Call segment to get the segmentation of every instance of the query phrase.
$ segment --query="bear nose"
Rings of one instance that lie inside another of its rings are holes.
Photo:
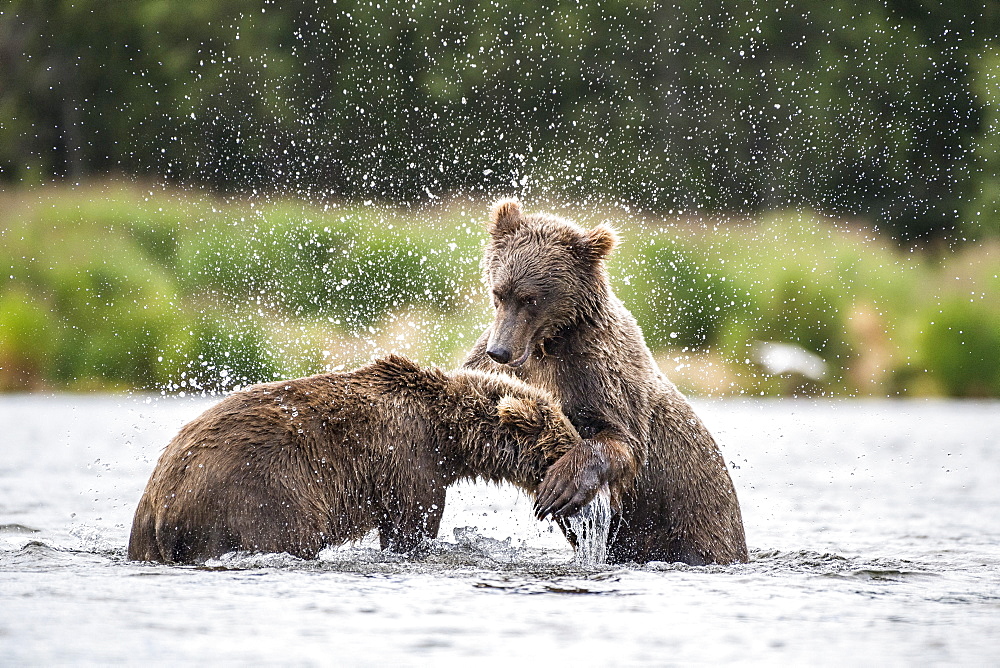
[[[511,358],[511,351],[505,347],[499,346],[493,346],[487,349],[487,355],[496,362],[500,364],[505,364],[509,362]]]

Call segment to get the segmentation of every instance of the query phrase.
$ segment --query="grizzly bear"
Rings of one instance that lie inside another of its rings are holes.
[[[603,224],[589,230],[555,216],[543,214],[524,215],[517,200],[507,199],[494,204],[487,228],[490,236],[483,259],[483,272],[495,306],[494,322],[477,341],[464,364],[469,368],[504,372],[552,393],[584,440],[553,465],[537,492],[535,510],[540,519],[551,514],[573,542],[565,518],[577,512],[605,484],[609,485],[618,525],[608,545],[608,559],[613,562],[677,561],[695,565],[746,561],[747,550],[738,499],[719,448],[682,394],[657,368],[637,323],[612,290],[603,262],[617,242],[616,232]]]
[[[324,547],[360,539],[377,527],[383,549],[408,553],[425,538],[436,536],[444,508],[446,488],[459,479],[506,481],[534,493],[548,467],[582,440],[549,394],[510,378],[469,370],[449,372],[420,367],[404,357],[390,356],[357,370],[258,385],[227,397],[185,426],[163,451],[136,510],[128,548],[129,559],[173,563],[199,563],[231,551],[282,552],[311,559]]]

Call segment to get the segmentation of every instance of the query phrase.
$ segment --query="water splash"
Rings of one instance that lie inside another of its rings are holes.
[[[201,567],[208,570],[236,570],[292,568],[303,564],[305,560],[287,553],[262,553],[243,551],[236,551],[226,553],[217,558],[208,559]]]
[[[609,488],[606,484],[598,492],[594,498],[574,515],[568,518],[569,525],[577,539],[575,549],[575,561],[579,566],[590,567],[606,563],[607,553],[607,545],[612,517]]]

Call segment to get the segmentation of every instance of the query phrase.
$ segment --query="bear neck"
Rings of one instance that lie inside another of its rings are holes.
[[[553,333],[542,341],[542,354],[566,353],[592,346],[593,332],[611,327],[619,327],[629,316],[627,311],[615,294],[609,283],[606,275],[600,275],[595,283],[593,289],[585,291],[584,295],[577,299],[578,306],[572,319],[556,328]]]

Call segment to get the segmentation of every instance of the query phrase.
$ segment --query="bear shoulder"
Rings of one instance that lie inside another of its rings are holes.
[[[404,392],[412,392],[419,395],[436,396],[448,390],[449,380],[447,374],[435,367],[423,367],[405,356],[394,354],[389,354],[352,373],[352,379],[376,393],[383,394],[398,394]]]

